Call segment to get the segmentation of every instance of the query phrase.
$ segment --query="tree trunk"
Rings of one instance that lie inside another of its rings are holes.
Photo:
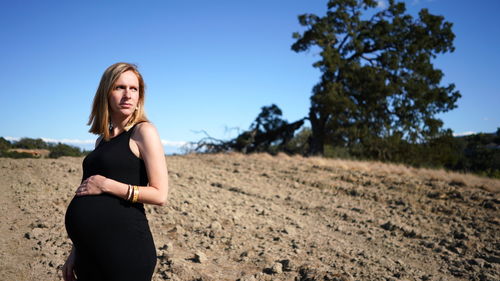
[[[309,148],[308,155],[323,155],[324,153],[325,132],[324,130],[325,126],[325,122],[323,118],[318,119],[316,115],[313,111],[313,109],[310,109],[309,116],[309,121],[310,119],[312,133],[308,140],[309,144]]]

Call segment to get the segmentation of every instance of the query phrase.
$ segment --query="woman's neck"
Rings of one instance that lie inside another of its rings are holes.
[[[128,123],[131,117],[131,116],[126,117],[128,118],[111,118],[111,122],[112,128],[110,132],[112,135],[116,135],[120,133],[125,130],[125,127]]]

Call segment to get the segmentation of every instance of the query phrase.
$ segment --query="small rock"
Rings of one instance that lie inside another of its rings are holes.
[[[417,235],[415,231],[413,230],[404,230],[404,231],[403,235],[408,238],[415,238]]]
[[[424,275],[419,278],[423,281],[426,281],[431,280],[432,275]]]
[[[478,275],[478,279],[481,281],[491,281],[496,280],[495,277],[493,277],[490,275],[486,273],[481,273]]]
[[[168,242],[166,243],[161,247],[158,249],[161,250],[170,251],[168,252],[172,251],[173,247],[173,246],[172,242]]]
[[[194,261],[198,263],[205,263],[208,259],[204,253],[199,251],[197,252],[196,252],[194,257],[193,260]]]
[[[487,209],[489,209],[496,210],[496,206],[495,206],[493,201],[491,200],[485,200],[484,202],[483,200],[482,206]]]
[[[170,233],[178,233],[180,235],[184,234],[185,232],[184,228],[181,226],[180,225],[176,225],[176,226],[169,230],[167,231]]]
[[[216,221],[215,221],[211,223],[209,227],[212,229],[217,231],[222,229],[222,227],[220,223]]]
[[[164,261],[171,260],[173,247],[171,242],[169,242],[160,247],[159,250],[157,252],[157,257],[161,260],[166,260]]]
[[[245,251],[241,253],[239,257],[239,261],[238,259],[239,262],[246,261],[248,259],[248,255],[249,255],[248,251]]]
[[[257,281],[257,279],[252,275],[248,275],[243,277],[239,279],[237,280],[239,281]]]
[[[358,208],[351,208],[352,211],[357,212],[363,214],[364,212],[362,209]]]
[[[495,255],[491,255],[489,256],[484,256],[483,259],[488,262],[492,263],[496,263],[499,264],[500,262],[500,257],[494,256]]]
[[[269,280],[265,277],[267,277],[263,272],[259,272],[255,274],[254,277],[255,279],[260,281],[263,280]]]
[[[433,242],[422,241],[421,244],[425,247],[431,249],[433,249],[435,245]]]
[[[40,237],[40,235],[44,232],[43,229],[36,227],[34,228],[33,228],[30,234],[30,238],[35,238],[35,239],[39,237]]]
[[[438,192],[431,192],[427,194],[428,197],[434,199],[442,199],[446,198],[446,195],[442,193]]]
[[[353,189],[350,190],[349,191],[348,189],[347,194],[354,197],[359,196],[360,196],[360,193]]]
[[[461,239],[459,240],[467,239],[467,236],[463,233],[455,231],[453,234],[453,237],[456,239]]]
[[[295,230],[291,227],[287,226],[286,225],[282,231],[282,233],[293,235],[295,232]]]
[[[468,264],[477,266],[481,268],[484,266],[484,260],[477,258],[473,258],[475,259],[471,259],[467,260],[467,262]]]
[[[285,259],[278,262],[282,264],[282,270],[285,271],[292,271],[294,270],[292,262],[289,259]]]
[[[277,262],[276,264],[275,262],[271,268],[271,272],[274,274],[281,274],[283,271],[283,267],[282,263]]]
[[[395,201],[394,202],[395,205],[402,206],[406,206],[406,204],[401,198]]]
[[[382,228],[386,230],[391,231],[395,230],[396,226],[394,225],[389,221],[386,223],[381,225]]]
[[[462,187],[466,185],[462,180],[453,180],[449,182],[449,185],[454,186]]]

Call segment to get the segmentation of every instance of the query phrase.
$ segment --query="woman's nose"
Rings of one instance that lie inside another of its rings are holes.
[[[129,88],[125,88],[124,93],[124,94],[126,97],[130,97],[131,93],[131,89]]]

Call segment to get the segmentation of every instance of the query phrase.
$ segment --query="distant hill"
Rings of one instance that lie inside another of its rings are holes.
[[[38,139],[26,138],[22,138],[18,141],[11,142],[0,136],[0,157],[19,158],[57,158],[63,156],[73,156],[77,157],[85,155],[88,152],[80,150],[80,148],[61,143],[48,143],[39,138]]]

